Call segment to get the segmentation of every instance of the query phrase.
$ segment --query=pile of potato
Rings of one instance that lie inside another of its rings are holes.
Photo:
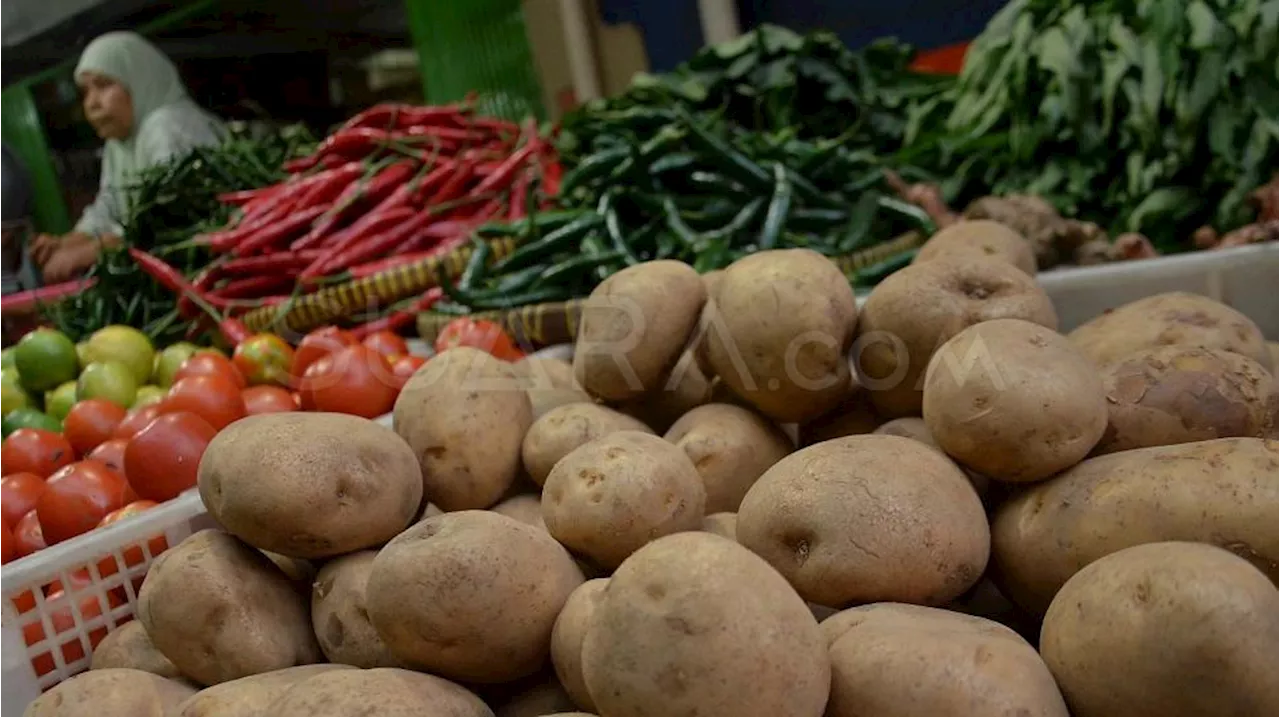
[[[394,430],[345,415],[302,413],[249,416],[217,435],[200,465],[198,490],[221,529],[197,533],[159,558],[141,589],[137,622],[111,633],[94,656],[94,669],[49,691],[28,712],[40,716],[180,715],[186,717],[308,716],[894,717],[911,715],[1088,717],[1269,716],[1277,712],[1277,391],[1274,349],[1243,315],[1203,297],[1168,293],[1121,307],[1064,336],[1018,236],[989,221],[934,237],[915,263],[882,282],[859,311],[848,283],[831,261],[806,249],[760,252],[706,277],[674,261],[639,264],[604,281],[586,302],[572,364],[545,358],[506,363],[467,347],[442,352],[410,379],[395,405]]]

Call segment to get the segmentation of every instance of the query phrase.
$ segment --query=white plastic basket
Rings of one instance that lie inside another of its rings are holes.
[[[3,595],[2,632],[3,689],[0,698],[4,714],[19,714],[44,691],[88,668],[93,648],[110,632],[133,619],[136,610],[138,589],[155,556],[202,528],[213,527],[197,491],[191,490],[175,499],[106,527],[47,548],[5,566],[0,572],[0,591]]]

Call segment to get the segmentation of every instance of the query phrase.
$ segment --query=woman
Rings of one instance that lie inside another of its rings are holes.
[[[56,283],[77,277],[94,264],[101,247],[118,245],[121,232],[120,222],[128,208],[130,179],[142,170],[195,147],[220,144],[226,132],[221,122],[191,101],[173,63],[149,42],[133,32],[114,32],[96,38],[85,49],[75,70],[75,80],[82,93],[85,115],[99,137],[105,140],[99,192],[93,203],[86,209],[72,232],[62,236],[41,235],[32,243],[31,258],[40,266],[46,283]]]

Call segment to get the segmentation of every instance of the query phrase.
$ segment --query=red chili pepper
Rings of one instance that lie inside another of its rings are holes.
[[[218,313],[208,302],[203,292],[190,283],[182,274],[173,267],[159,259],[135,247],[130,247],[128,251],[130,255],[142,270],[170,291],[181,296],[189,297],[192,302],[213,317],[218,317]]]
[[[475,189],[476,194],[504,188],[510,185],[512,179],[520,169],[539,148],[536,138],[514,153],[505,161],[501,167],[483,180]]]
[[[428,125],[420,125],[409,128],[392,135],[397,138],[401,137],[420,138],[424,137],[469,144],[476,144],[487,143],[493,139],[488,133],[459,128]]]
[[[303,237],[291,245],[290,249],[295,251],[316,246],[344,220],[356,210],[371,203],[378,203],[415,173],[417,163],[411,160],[403,160],[387,166],[376,173],[369,181],[350,184],[344,192],[335,201],[329,212]]]
[[[402,308],[395,310],[381,318],[355,327],[351,330],[358,340],[373,333],[385,330],[396,331],[410,324],[415,319],[416,315],[431,308],[443,295],[443,290],[437,286],[425,292],[422,296]]]
[[[524,218],[527,213],[527,200],[532,178],[532,171],[527,169],[517,179],[511,191],[510,204],[506,219],[513,220]]]
[[[469,242],[471,238],[469,229],[468,231],[443,239],[423,233],[408,242],[400,247],[400,252],[417,252],[428,246],[432,248],[426,252],[428,256],[437,256],[448,252]]]
[[[319,204],[326,204],[331,202],[336,198],[354,181],[364,175],[365,167],[362,163],[353,161],[344,164],[334,169],[327,170],[315,176],[317,181],[304,193],[298,197],[297,208],[304,208]]]
[[[516,123],[500,119],[484,117],[478,117],[470,120],[470,125],[513,137],[518,136],[520,132],[520,128]]]
[[[382,103],[369,108],[352,117],[336,130],[339,132],[361,127],[391,128],[395,126],[398,114],[409,108],[408,105],[392,103]]]
[[[233,299],[258,298],[268,294],[274,290],[293,286],[295,277],[288,272],[269,275],[249,277],[230,281],[209,294],[210,299]]]
[[[385,213],[359,233],[347,237],[343,243],[326,249],[325,254],[311,263],[300,275],[303,280],[312,279],[324,275],[330,271],[372,257],[364,255],[363,250],[356,254],[358,250],[375,242],[394,246],[407,238],[422,225],[431,220],[430,214],[419,212],[409,207],[397,207]],[[358,256],[353,260],[350,256]]]
[[[425,203],[428,208],[450,201],[460,196],[464,193],[467,184],[472,177],[476,163],[472,161],[464,161],[459,164],[449,178]]]
[[[265,227],[241,240],[233,251],[238,256],[244,256],[264,250],[288,239],[300,233],[305,229],[325,211],[326,207],[317,205],[294,213],[279,221]]]
[[[433,107],[408,107],[396,117],[396,126],[400,129],[408,129],[416,126],[448,124],[458,126],[467,124],[466,116],[471,110],[470,106],[460,105],[446,105]]]
[[[242,322],[237,319],[228,317],[221,320],[218,324],[219,330],[223,336],[232,346],[236,346],[250,338],[253,334]]]
[[[294,252],[278,252],[266,255],[240,258],[230,260],[221,265],[221,273],[229,275],[254,275],[272,271],[296,269],[301,269],[320,256],[323,252],[317,249]]]
[[[265,187],[240,191],[224,193],[217,196],[217,200],[222,203],[238,206],[242,206],[253,200],[261,199],[277,192],[282,188],[283,184],[276,184]]]
[[[0,308],[4,313],[15,312],[31,308],[40,304],[47,303],[80,293],[96,284],[96,279],[89,278],[70,281],[6,295]]]
[[[561,165],[556,159],[548,159],[544,157],[542,167],[542,182],[541,189],[543,194],[548,197],[554,197],[559,195],[559,191],[563,170]]]
[[[429,197],[445,182],[453,175],[459,164],[449,160],[445,160],[438,163],[421,181],[412,198],[413,203],[419,206],[425,205]]]
[[[397,268],[434,255],[434,250],[429,250],[396,255],[364,263],[350,268],[346,273],[350,279],[360,279]]]
[[[196,275],[192,282],[192,287],[203,294],[206,294],[216,281],[221,278],[223,264],[215,263],[207,266]],[[197,315],[197,308],[189,296],[183,294],[178,297],[177,307],[180,316],[190,319]]]

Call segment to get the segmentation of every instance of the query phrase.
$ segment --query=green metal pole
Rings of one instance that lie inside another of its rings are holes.
[[[0,127],[3,140],[22,160],[30,179],[33,205],[33,217],[36,229],[41,232],[64,233],[70,230],[72,225],[30,86],[20,83],[0,91]]]

